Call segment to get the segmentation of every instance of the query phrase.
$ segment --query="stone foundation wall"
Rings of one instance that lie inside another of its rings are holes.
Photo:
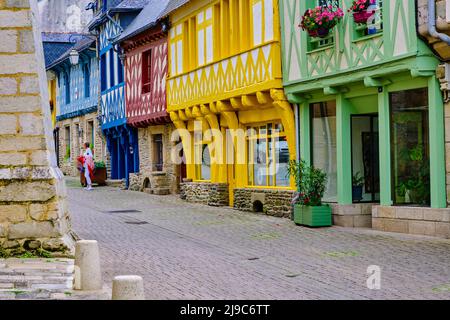
[[[372,228],[372,208],[375,204],[365,203],[363,204],[342,205],[334,204],[330,204],[332,208],[333,218],[333,225],[345,227],[356,228]]]
[[[375,206],[373,209],[373,229],[382,231],[432,236],[450,239],[450,209],[438,209],[410,207],[391,207]]]
[[[243,188],[234,190],[234,208],[239,210],[253,212],[257,212],[259,208],[259,203],[262,204],[262,213],[272,216],[279,217],[291,218],[293,212],[293,208],[291,204],[294,196],[294,191],[286,190],[258,189]]]
[[[179,192],[180,180],[180,170],[179,166],[172,163],[172,158],[171,154],[176,144],[170,141],[172,133],[175,129],[171,123],[166,125],[158,125],[138,129],[139,145],[140,169],[139,174],[135,174],[130,181],[130,190],[139,191],[144,191],[149,193],[162,195],[167,194],[175,194]],[[154,136],[161,133],[163,140],[163,170],[159,172],[155,166],[154,147]]]
[[[229,189],[228,184],[222,184],[202,182],[183,182],[181,185],[181,198],[191,203],[198,203],[216,207],[229,205]]]
[[[84,142],[91,142],[91,137],[88,131],[88,123],[92,121],[94,124],[94,155],[95,161],[104,161],[107,165],[105,150],[105,145],[103,140],[101,131],[98,124],[97,114],[96,112],[77,117],[56,122],[60,129],[59,134],[59,161],[61,170],[65,175],[72,176],[78,176],[79,172],[77,168],[77,157],[84,153]],[[67,148],[66,137],[66,128],[70,126],[70,159],[66,159],[66,152]],[[77,124],[81,130],[81,137],[77,129]]]
[[[7,1],[2,0],[0,4],[0,25],[1,29],[0,58],[0,250],[12,250],[11,254],[19,254],[25,250],[36,250],[42,248],[48,250],[64,252],[73,250],[73,239],[70,234],[70,218],[66,204],[66,190],[61,171],[57,167],[52,130],[47,81],[45,70],[41,34],[38,24],[38,8],[35,0]]]

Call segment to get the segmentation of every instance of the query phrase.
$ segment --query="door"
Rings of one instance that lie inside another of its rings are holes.
[[[351,120],[352,132],[352,191],[354,203],[365,202],[379,202],[380,198],[379,159],[379,145],[378,122],[378,114],[370,114],[368,115],[354,115]]]

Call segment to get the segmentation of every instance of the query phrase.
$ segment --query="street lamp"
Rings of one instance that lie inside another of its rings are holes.
[[[73,49],[72,49],[69,54],[69,57],[71,65],[76,66],[74,65],[78,65],[79,61],[79,52],[77,50]]]

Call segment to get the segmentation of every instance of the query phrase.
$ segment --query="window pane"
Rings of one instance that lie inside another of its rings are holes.
[[[266,139],[258,139],[255,147],[254,172],[254,184],[257,186],[266,186],[267,184],[267,143]]]
[[[430,205],[430,188],[429,147],[428,106],[428,94],[426,89],[419,89],[393,93],[390,95],[391,115],[391,137],[392,171],[394,202],[395,204]]]
[[[328,179],[325,194],[323,200],[326,202],[337,202],[337,161],[336,138],[336,106],[335,102],[314,103],[311,108],[312,120],[312,147],[313,165],[317,168],[322,169],[327,175]]]
[[[201,179],[204,180],[211,180],[211,166],[210,153],[208,145],[203,145],[203,155],[202,160],[201,175]]]
[[[287,137],[280,137],[276,142],[275,146],[276,166],[276,186],[280,186],[287,187],[290,185],[290,179],[288,175],[288,170],[287,170],[289,162],[289,150],[287,141]]]

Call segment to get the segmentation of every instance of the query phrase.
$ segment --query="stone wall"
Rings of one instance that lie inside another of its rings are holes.
[[[373,229],[382,231],[423,235],[445,238],[450,239],[450,209],[415,208],[409,207],[391,207],[375,206],[373,209]]]
[[[228,184],[224,184],[204,182],[183,182],[181,185],[181,198],[191,203],[198,203],[216,207],[229,205],[229,189]]]
[[[98,124],[97,114],[96,112],[77,117],[56,122],[59,129],[59,159],[60,167],[63,173],[69,176],[78,176],[79,172],[77,168],[77,157],[84,153],[84,142],[91,142],[90,134],[88,131],[88,123],[92,121],[94,124],[94,155],[95,161],[104,161],[106,165],[105,146],[102,137],[102,133]],[[70,159],[67,161],[66,154],[67,149],[66,136],[66,128],[70,128],[70,138],[71,142],[70,155]],[[81,130],[81,137],[77,129],[77,125]]]
[[[242,188],[242,189],[234,189],[234,208],[239,210],[253,212],[260,212],[270,216],[291,218],[293,211],[292,201],[294,196],[294,191],[287,190]]]
[[[334,204],[330,204],[332,208],[333,218],[333,225],[352,228],[372,228],[372,208],[375,204],[367,203],[362,204],[342,205]]]
[[[38,10],[36,0],[0,0],[0,173],[0,248],[11,249],[16,255],[24,249],[44,249],[58,251],[73,250],[73,240],[70,236],[70,218],[66,204],[66,191],[61,171],[57,168],[51,124],[51,119],[41,35],[37,21]]]
[[[172,124],[158,125],[138,129],[139,145],[140,170],[139,174],[134,174],[130,180],[130,190],[139,191],[144,191],[149,193],[161,195],[170,194],[175,194],[179,192],[180,178],[180,167],[172,162],[172,151],[176,145],[171,140],[172,132],[175,130]],[[162,134],[163,144],[163,171],[157,171],[154,154],[154,136]]]

